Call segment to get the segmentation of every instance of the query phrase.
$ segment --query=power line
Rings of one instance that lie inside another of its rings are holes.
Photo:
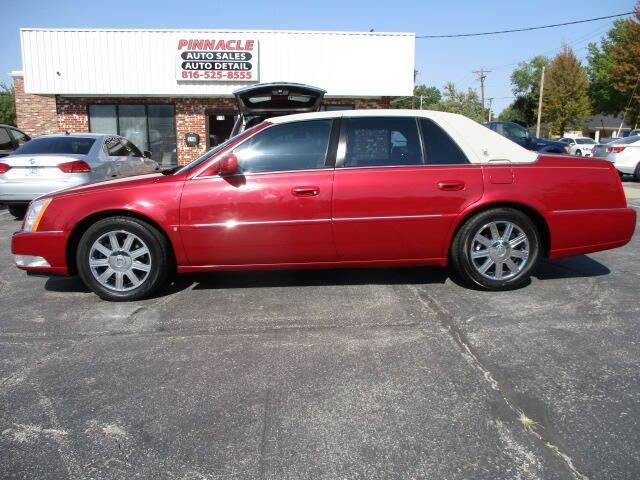
[[[464,37],[481,36],[501,34],[520,32],[538,30],[578,24],[626,16],[635,13],[634,11],[624,13],[575,21],[539,26],[516,29],[505,30],[473,33],[454,34],[434,35],[417,35],[416,39],[422,39],[449,38]]]

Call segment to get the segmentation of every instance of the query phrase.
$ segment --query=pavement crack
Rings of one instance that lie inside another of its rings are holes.
[[[588,480],[590,478],[577,469],[571,457],[555,444],[541,431],[536,427],[540,427],[530,414],[527,414],[525,407],[519,404],[517,394],[507,385],[497,379],[495,375],[484,364],[463,331],[456,324],[451,313],[425,292],[417,287],[413,286],[419,299],[429,310],[435,314],[445,331],[447,331],[464,356],[474,368],[481,372],[483,377],[493,390],[500,394],[502,400],[520,424],[525,432],[543,444],[555,457],[559,459],[567,469],[572,478],[580,480]]]

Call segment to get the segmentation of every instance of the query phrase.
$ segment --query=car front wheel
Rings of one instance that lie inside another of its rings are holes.
[[[576,152],[576,156],[582,156],[582,152],[581,150],[577,150]]]
[[[126,217],[111,217],[98,221],[86,230],[80,241],[76,259],[79,275],[88,288],[105,300],[118,301],[130,301],[147,297],[157,290],[166,280],[169,267],[169,247],[166,239],[155,227],[137,219]]]
[[[635,181],[640,182],[640,163],[638,163],[634,172],[634,177]]]
[[[464,223],[457,233],[451,248],[451,257],[454,267],[465,283],[485,290],[508,290],[520,287],[526,284],[539,259],[540,253],[540,237],[536,227],[529,217],[521,211],[510,208],[497,208],[482,212],[472,217]]]

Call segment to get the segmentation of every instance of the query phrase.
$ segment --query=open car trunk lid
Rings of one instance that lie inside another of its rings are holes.
[[[245,117],[252,116],[261,116],[266,118],[274,116],[298,113],[314,112],[319,110],[326,91],[312,86],[293,83],[265,83],[242,88],[234,92],[240,114]]]

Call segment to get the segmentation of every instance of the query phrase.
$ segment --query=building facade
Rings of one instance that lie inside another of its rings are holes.
[[[13,72],[18,127],[33,136],[47,133],[80,132],[116,133],[129,138],[143,150],[150,150],[155,160],[165,166],[187,163],[202,154],[229,131],[237,112],[233,90],[250,85],[271,82],[292,82],[312,85],[327,90],[323,108],[388,108],[391,98],[413,95],[415,35],[408,33],[354,32],[187,30],[77,30],[21,29],[22,70]],[[200,139],[199,143],[187,142],[186,135],[195,133]]]

